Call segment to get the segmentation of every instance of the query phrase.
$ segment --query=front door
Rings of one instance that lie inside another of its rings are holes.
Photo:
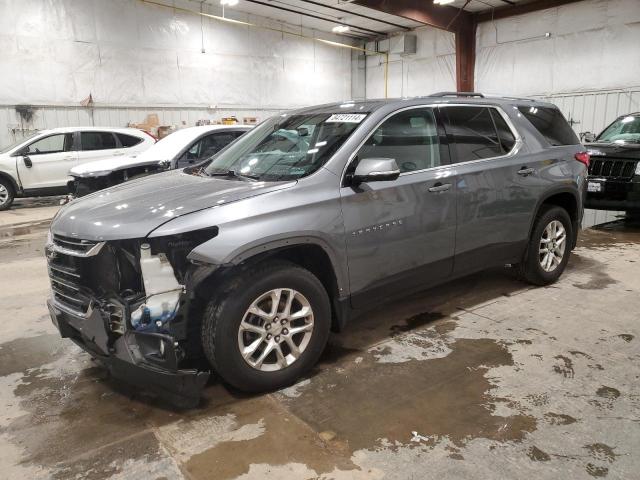
[[[74,166],[77,159],[77,152],[73,150],[73,133],[61,133],[47,136],[36,140],[24,148],[21,156],[16,157],[18,174],[23,187],[27,192],[30,190],[66,188],[69,170]]]
[[[394,158],[402,173],[396,181],[371,182],[355,187],[345,184],[341,189],[341,199],[345,228],[352,304],[356,308],[367,306],[381,298],[418,289],[447,278],[452,273],[456,222],[455,180],[448,165],[448,149],[444,142],[444,131],[438,126],[435,110],[425,107],[404,110],[391,116],[378,127],[359,150],[346,172],[353,171],[358,160],[366,158]]]

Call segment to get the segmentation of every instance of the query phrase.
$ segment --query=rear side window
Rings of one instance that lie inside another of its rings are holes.
[[[518,110],[538,131],[552,146],[571,145],[575,145],[580,143],[579,139],[562,114],[557,108],[547,107],[523,106],[519,106]]]
[[[126,148],[134,146],[142,142],[142,139],[136,136],[119,133],[116,134],[122,146]]]
[[[109,132],[81,132],[81,143],[83,151],[97,150],[114,149],[117,147],[115,138],[113,134]]]
[[[362,147],[358,154],[358,159],[373,158],[394,158],[402,173],[427,169],[441,165],[437,125],[434,113],[431,108],[418,108],[404,111],[392,116],[378,127]]]
[[[462,106],[443,107],[447,120],[446,126],[447,134],[453,137],[456,152],[457,162],[463,162],[500,156],[506,153],[498,136],[494,120],[488,107]],[[508,141],[506,135],[504,139]]]

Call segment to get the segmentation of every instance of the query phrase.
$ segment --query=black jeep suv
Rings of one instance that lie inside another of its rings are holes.
[[[591,156],[591,162],[589,168],[588,186],[585,204],[586,208],[606,210],[617,210],[636,213],[640,212],[640,112],[622,116],[618,118],[596,137],[587,133],[583,138]]]

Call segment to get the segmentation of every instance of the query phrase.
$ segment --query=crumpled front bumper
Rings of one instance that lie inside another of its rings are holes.
[[[127,331],[122,336],[112,337],[99,310],[93,310],[84,318],[58,308],[50,298],[47,303],[52,320],[63,338],[69,338],[103,364],[113,376],[135,387],[152,391],[179,407],[188,408],[196,406],[199,402],[201,393],[211,373],[195,370],[178,369],[178,356],[173,337],[164,334]]]

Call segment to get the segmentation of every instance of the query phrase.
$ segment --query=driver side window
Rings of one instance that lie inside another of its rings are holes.
[[[71,150],[72,140],[72,134],[58,134],[54,135],[51,135],[38,140],[25,147],[24,155],[32,155],[57,153]]]
[[[361,148],[358,154],[358,159],[369,158],[390,158],[395,159],[401,173],[423,170],[441,165],[439,140],[435,116],[431,108],[417,108],[403,111],[389,118],[377,128]]]

